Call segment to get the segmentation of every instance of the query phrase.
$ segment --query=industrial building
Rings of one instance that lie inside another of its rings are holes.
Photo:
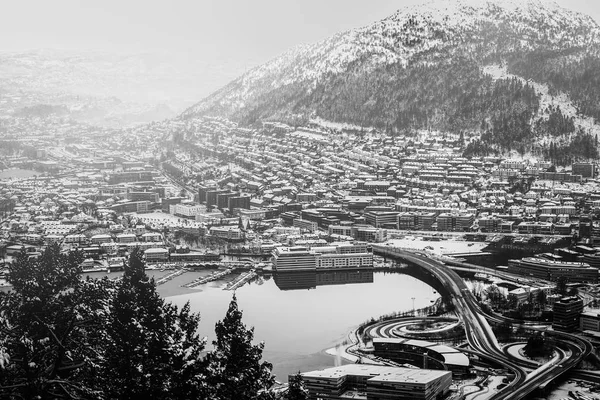
[[[399,400],[430,400],[442,398],[449,390],[452,380],[450,371],[442,371],[378,366],[357,364],[350,364],[337,367],[303,373],[302,376],[309,393],[309,399],[314,400],[320,399],[325,400],[339,400],[352,398],[356,399]]]

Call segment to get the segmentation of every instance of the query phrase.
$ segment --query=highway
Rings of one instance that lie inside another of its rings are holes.
[[[502,365],[513,373],[515,377],[509,384],[489,398],[494,399],[521,399],[539,387],[543,387],[549,382],[574,367],[591,352],[592,347],[589,342],[574,335],[537,328],[528,327],[528,329],[536,329],[554,337],[559,341],[558,357],[543,366],[524,365],[523,361],[512,357],[502,350],[488,321],[502,322],[507,321],[513,323],[514,321],[501,316],[485,314],[469,290],[461,277],[441,262],[432,259],[421,253],[398,249],[387,246],[373,245],[373,253],[388,258],[399,259],[421,267],[431,274],[444,285],[451,295],[458,314],[464,325],[467,340],[472,349],[480,353],[486,358]],[[538,367],[528,374],[532,367]]]

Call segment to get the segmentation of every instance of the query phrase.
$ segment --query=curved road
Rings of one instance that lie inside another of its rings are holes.
[[[494,315],[488,315],[483,312],[460,276],[445,265],[418,252],[397,249],[387,246],[373,245],[373,252],[384,257],[399,259],[419,266],[427,271],[443,284],[452,296],[453,302],[464,325],[467,339],[470,346],[485,357],[503,365],[516,376],[509,384],[490,398],[495,399],[519,399],[523,398],[537,388],[541,387],[575,366],[590,352],[592,348],[589,342],[576,336],[559,332],[546,332],[560,340],[561,348],[566,351],[559,352],[559,357],[529,373],[521,360],[516,360],[503,352],[488,321],[506,321],[506,318]]]

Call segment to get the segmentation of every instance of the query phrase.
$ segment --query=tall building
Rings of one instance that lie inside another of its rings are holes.
[[[216,204],[218,209],[221,209],[228,208],[229,200],[231,198],[235,196],[236,196],[236,194],[232,192],[223,192],[225,193],[221,193],[217,194],[216,199]]]
[[[376,366],[372,365],[350,364],[337,367],[302,373],[303,378],[311,400],[343,400],[353,398],[385,400],[431,400],[440,398],[448,392],[452,381],[452,374],[448,371],[444,371],[404,368]]]
[[[571,297],[565,297],[554,303],[553,310],[554,317],[552,325],[553,329],[561,331],[571,332],[579,328],[579,322],[580,316],[583,311],[583,300],[575,296]]]
[[[206,193],[206,206],[208,207],[217,205],[217,198],[219,194],[224,194],[230,192],[226,189],[211,189],[213,190],[208,190]]]
[[[198,201],[199,203],[203,203],[207,201],[207,192],[217,190],[217,188],[215,184],[209,184],[205,185],[201,184],[198,189]]]
[[[228,198],[228,202],[227,207],[231,212],[235,209],[250,209],[250,203],[251,197],[248,195],[236,195]]]

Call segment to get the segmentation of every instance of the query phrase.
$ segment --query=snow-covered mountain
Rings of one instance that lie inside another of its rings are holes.
[[[600,119],[600,86],[582,96],[578,94],[586,79],[600,79],[600,71],[595,71],[600,47],[600,27],[591,17],[565,9],[550,0],[440,0],[423,5],[404,8],[387,18],[364,27],[341,33],[318,43],[297,47],[248,72],[182,113],[183,118],[205,115],[219,115],[244,123],[267,119],[294,121],[318,117],[324,120],[390,129],[424,128],[450,130],[494,130],[494,119],[507,118],[525,107],[529,113],[530,126],[534,128],[540,105],[536,87],[529,87],[527,81],[536,80],[549,88],[550,94],[566,96],[575,108],[589,117]],[[511,75],[501,81],[485,72],[491,65],[506,68]],[[514,95],[530,89],[533,97],[526,107],[515,103]],[[498,85],[509,85],[505,104],[496,104]],[[525,88],[509,83],[517,75]],[[562,71],[571,73],[565,78]]]

